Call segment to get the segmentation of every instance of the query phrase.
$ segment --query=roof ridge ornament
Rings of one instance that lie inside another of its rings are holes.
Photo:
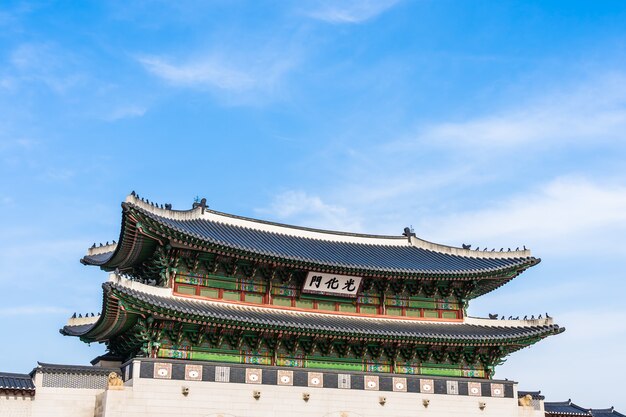
[[[208,207],[206,198],[199,199],[199,197],[196,197],[194,202],[192,206],[192,209],[195,209],[199,207],[201,208],[201,214],[204,214],[205,211]]]
[[[405,227],[402,234],[402,235],[407,237],[407,238],[410,244],[411,241],[411,237],[416,237],[416,235],[412,226],[412,225],[408,227]]]

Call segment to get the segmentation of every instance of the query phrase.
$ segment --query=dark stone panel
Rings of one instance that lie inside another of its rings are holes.
[[[304,386],[304,387],[308,386],[308,374],[307,372],[299,371],[294,371],[293,381],[293,385],[296,386]]]
[[[438,379],[434,380],[434,393],[437,394],[447,394],[447,387],[446,380],[441,380]]]
[[[277,383],[277,370],[273,369],[263,369],[262,372],[262,382],[263,384],[272,385],[276,385]]]
[[[487,382],[483,382],[482,384],[481,382],[481,390],[482,396],[489,397],[491,397],[491,383]]]
[[[230,372],[230,382],[235,383],[245,383],[245,368],[231,367]]]
[[[203,367],[202,380],[205,381],[209,381],[214,382],[215,380],[215,366],[213,365],[204,365]]]
[[[458,385],[459,391],[459,395],[469,395],[468,384],[467,382],[459,381]]]
[[[382,391],[393,391],[393,381],[392,377],[382,377],[382,375],[379,379],[379,390]]]
[[[419,378],[412,377],[407,379],[407,391],[409,392],[413,392],[417,393],[420,392],[420,387]]]
[[[324,387],[327,388],[338,388],[338,375],[336,374],[324,374]]]
[[[152,379],[154,376],[154,364],[151,362],[141,362],[140,369],[140,378],[145,378]]]
[[[513,384],[505,384],[504,387],[504,396],[507,398],[514,398],[514,393]]]
[[[177,380],[184,380],[185,378],[185,364],[180,364],[174,363],[172,366],[172,379]]]
[[[362,375],[356,375],[352,374],[351,377],[351,388],[354,389],[364,389],[364,376]]]

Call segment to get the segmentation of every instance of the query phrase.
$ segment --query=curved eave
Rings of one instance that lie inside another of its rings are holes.
[[[114,294],[111,287],[108,283],[103,283],[103,301],[102,312],[97,321],[91,324],[73,325],[67,325],[60,329],[60,333],[67,336],[75,336],[86,342],[102,341],[106,341],[127,330],[134,325],[138,317],[137,315],[128,312],[118,296]]]
[[[412,321],[389,318],[369,318],[320,313],[297,312],[285,310],[190,299],[174,296],[161,296],[147,293],[111,282],[103,284],[105,299],[102,316],[92,327],[80,329],[63,328],[62,333],[80,337],[85,341],[103,341],[121,334],[133,324],[140,315],[151,315],[160,319],[244,330],[278,332],[286,334],[344,338],[355,340],[397,342],[454,346],[506,346],[512,351],[525,347],[551,335],[560,333],[565,330],[557,325],[507,326]]]
[[[135,217],[128,209],[126,203],[122,203],[123,210],[120,234],[117,245],[110,245],[111,251],[103,252],[98,248],[90,249],[87,255],[80,260],[84,265],[98,266],[107,271],[111,271],[118,268],[122,269],[130,267],[141,262],[150,256],[160,242],[158,240],[143,234],[141,229],[137,227],[138,220]]]

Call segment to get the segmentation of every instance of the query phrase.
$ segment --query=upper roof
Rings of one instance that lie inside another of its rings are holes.
[[[61,330],[65,335],[79,336],[86,341],[100,341],[112,337],[111,329],[120,331],[130,325],[132,311],[152,311],[163,317],[196,323],[210,323],[247,329],[278,330],[284,332],[319,334],[354,338],[394,340],[413,340],[425,343],[444,344],[458,342],[469,345],[489,345],[512,344],[521,347],[553,334],[561,333],[564,329],[553,323],[551,318],[540,321],[507,321],[505,326],[497,320],[466,318],[464,322],[434,322],[393,318],[353,316],[331,313],[296,311],[233,303],[193,299],[173,295],[170,288],[157,288],[113,276],[112,280],[103,284],[104,292],[103,315],[89,327],[83,324],[77,326],[67,325]],[[118,308],[121,299],[124,308]]]
[[[117,268],[122,269],[130,266],[155,247],[157,240],[166,239],[175,245],[197,249],[212,249],[253,259],[262,259],[315,270],[349,271],[353,273],[371,274],[430,275],[487,275],[522,270],[539,262],[537,258],[532,257],[529,250],[501,251],[479,251],[436,244],[417,238],[411,232],[406,236],[382,236],[331,231],[299,227],[263,221],[217,212],[200,205],[190,210],[182,211],[160,208],[152,203],[148,203],[131,193],[123,204],[123,217],[120,243],[92,248],[81,261],[89,265],[97,265],[110,270]]]
[[[26,374],[10,373],[0,372],[0,393],[17,394],[17,393],[29,395],[35,395],[35,386],[30,375]]]

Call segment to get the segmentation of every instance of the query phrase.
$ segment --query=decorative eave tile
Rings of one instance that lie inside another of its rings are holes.
[[[171,379],[172,373],[172,364],[170,363],[161,363],[157,362],[155,363],[154,364],[154,378],[157,379]]]
[[[420,392],[422,393],[433,394],[434,392],[434,381],[431,379],[420,379]]]
[[[407,380],[406,378],[398,377],[393,377],[393,391],[398,392],[406,392],[407,390]]]
[[[253,384],[261,384],[262,382],[262,370],[257,368],[246,368],[246,383]]]
[[[379,376],[367,375],[364,378],[364,388],[365,390],[369,390],[378,391],[379,389]]]
[[[308,372],[308,385],[309,387],[313,387],[322,388],[323,386],[323,373],[313,372]]]
[[[196,365],[186,364],[185,367],[185,380],[189,380],[200,381],[202,380],[203,372],[203,367],[200,365]]]
[[[473,396],[481,396],[482,394],[482,388],[481,383],[477,382],[469,382],[468,385],[468,395]]]

